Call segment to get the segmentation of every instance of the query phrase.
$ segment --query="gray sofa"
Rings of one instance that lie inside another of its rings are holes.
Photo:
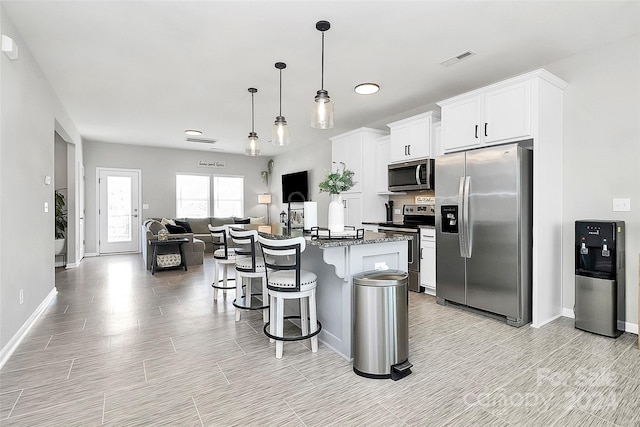
[[[166,227],[157,220],[153,219],[146,219],[142,225],[142,254],[147,270],[151,270],[153,247],[149,242],[151,240],[157,240],[158,231],[162,229],[166,230]],[[185,256],[186,266],[197,265],[202,265],[204,258],[205,244],[202,240],[195,238],[194,233],[181,233],[179,234],[171,234],[170,237],[185,237],[189,239],[188,243],[183,244],[183,249]]]

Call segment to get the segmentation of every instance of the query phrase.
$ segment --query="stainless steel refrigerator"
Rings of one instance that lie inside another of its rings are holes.
[[[509,325],[520,326],[531,322],[532,194],[532,166],[533,152],[526,148],[532,144],[528,141],[444,155],[436,158],[435,167],[436,227],[436,293],[438,304],[452,303],[462,305],[486,314],[503,318]]]

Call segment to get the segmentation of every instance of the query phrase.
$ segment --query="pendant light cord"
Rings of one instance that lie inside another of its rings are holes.
[[[321,66],[321,90],[323,90],[324,74],[324,30],[322,33],[322,43]]]
[[[252,133],[255,133],[254,126],[254,95],[253,93],[251,94],[252,98],[252,117]]]
[[[279,116],[282,116],[282,77],[282,69],[279,69],[280,75],[280,91],[279,106],[280,104],[279,111]]]

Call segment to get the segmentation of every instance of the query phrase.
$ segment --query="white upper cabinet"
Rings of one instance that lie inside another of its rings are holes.
[[[388,200],[387,196],[378,195],[378,189],[381,184],[379,172],[378,163],[384,161],[384,171],[386,172],[386,160],[382,160],[378,153],[379,139],[388,135],[384,131],[368,128],[360,128],[353,131],[330,138],[332,145],[332,161],[338,164],[331,165],[334,172],[341,161],[347,168],[355,173],[353,178],[356,183],[352,189],[342,193],[345,210],[345,225],[361,227],[363,222],[379,222],[385,220],[385,210],[384,203]]]
[[[533,83],[546,73],[538,71],[520,76],[437,103],[442,107],[442,143],[444,152],[453,152],[488,145],[499,144],[534,137],[532,106],[535,106],[539,95],[538,91],[539,85]]]
[[[432,156],[431,151],[433,123],[439,119],[439,114],[433,110],[429,112],[414,116],[388,124],[391,131],[390,158],[390,163],[413,160]]]
[[[376,159],[375,166],[376,192],[379,194],[388,194],[388,163],[390,163],[390,136],[386,135],[378,138],[376,145]]]

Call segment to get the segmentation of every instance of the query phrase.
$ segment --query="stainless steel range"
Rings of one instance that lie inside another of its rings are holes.
[[[408,262],[409,290],[421,293],[420,278],[420,226],[430,225],[434,227],[435,221],[435,204],[408,204],[403,206],[403,222],[389,222],[379,223],[378,231],[389,236],[398,235],[408,235],[412,237],[408,242]]]

